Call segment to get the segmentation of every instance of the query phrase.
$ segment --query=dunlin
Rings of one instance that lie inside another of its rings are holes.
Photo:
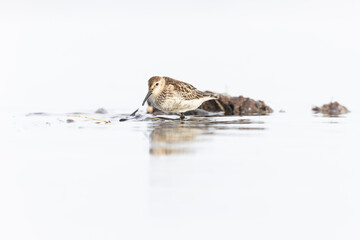
[[[155,107],[160,110],[169,113],[176,113],[180,115],[180,119],[182,120],[185,118],[184,113],[198,108],[203,102],[214,99],[218,99],[215,95],[209,94],[198,90],[190,84],[167,77],[153,76],[148,81],[148,86],[149,90],[142,104],[143,106],[147,100]]]

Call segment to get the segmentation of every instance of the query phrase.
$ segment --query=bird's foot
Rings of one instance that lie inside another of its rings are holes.
[[[180,120],[184,120],[185,118],[185,117],[184,113],[180,113]]]

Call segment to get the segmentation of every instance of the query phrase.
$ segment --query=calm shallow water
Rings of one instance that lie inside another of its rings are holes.
[[[110,125],[92,120],[66,116],[66,114],[34,114],[12,117],[2,127],[6,143],[0,168],[0,189],[4,197],[0,200],[1,222],[5,230],[4,234],[15,239],[23,237],[30,239],[138,239],[220,239],[358,239],[360,235],[358,228],[360,224],[360,166],[358,154],[359,115],[355,113],[336,118],[286,113],[278,113],[268,116],[238,117],[190,117],[187,121],[150,119],[141,118],[124,122],[118,122],[122,115],[80,114],[111,121]],[[22,233],[15,229],[23,229]]]

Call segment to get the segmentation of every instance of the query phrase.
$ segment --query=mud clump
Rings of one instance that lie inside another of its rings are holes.
[[[206,93],[214,94],[214,95],[218,96],[218,99],[204,102],[198,109],[185,113],[185,115],[205,115],[209,112],[222,112],[226,115],[242,115],[240,116],[248,115],[246,116],[255,115],[266,115],[273,112],[271,108],[262,101],[258,101],[248,98],[242,97],[244,96],[235,97],[227,95],[219,94],[213,93],[215,92],[206,91]],[[147,108],[147,112],[155,114],[165,114],[159,110],[154,107],[149,103],[149,107]]]
[[[223,111],[225,115],[266,115],[274,111],[267,105],[263,101],[259,100],[257,101],[250,98],[246,98],[242,96],[237,97],[226,95],[220,94],[216,94],[219,98],[216,100],[211,100],[203,103],[199,108],[210,112],[216,112]],[[214,93],[207,91],[209,93]]]
[[[337,116],[339,115],[348,113],[349,111],[346,107],[342,105],[337,102],[331,102],[328,104],[324,104],[323,106],[319,107],[316,106],[311,109],[316,113],[316,114],[321,113],[325,115],[333,116]]]

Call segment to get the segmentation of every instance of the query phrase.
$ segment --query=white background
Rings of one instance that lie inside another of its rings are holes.
[[[354,1],[158,1],[2,1],[0,3],[0,83],[0,106],[10,111],[44,111],[57,112],[102,107],[124,109],[131,111],[141,103],[146,92],[148,79],[153,75],[167,76],[190,83],[202,90],[210,90],[262,99],[278,110],[300,108],[308,111],[312,105],[319,105],[336,99],[352,110],[356,110],[359,100],[357,82],[360,76],[360,1]]]

